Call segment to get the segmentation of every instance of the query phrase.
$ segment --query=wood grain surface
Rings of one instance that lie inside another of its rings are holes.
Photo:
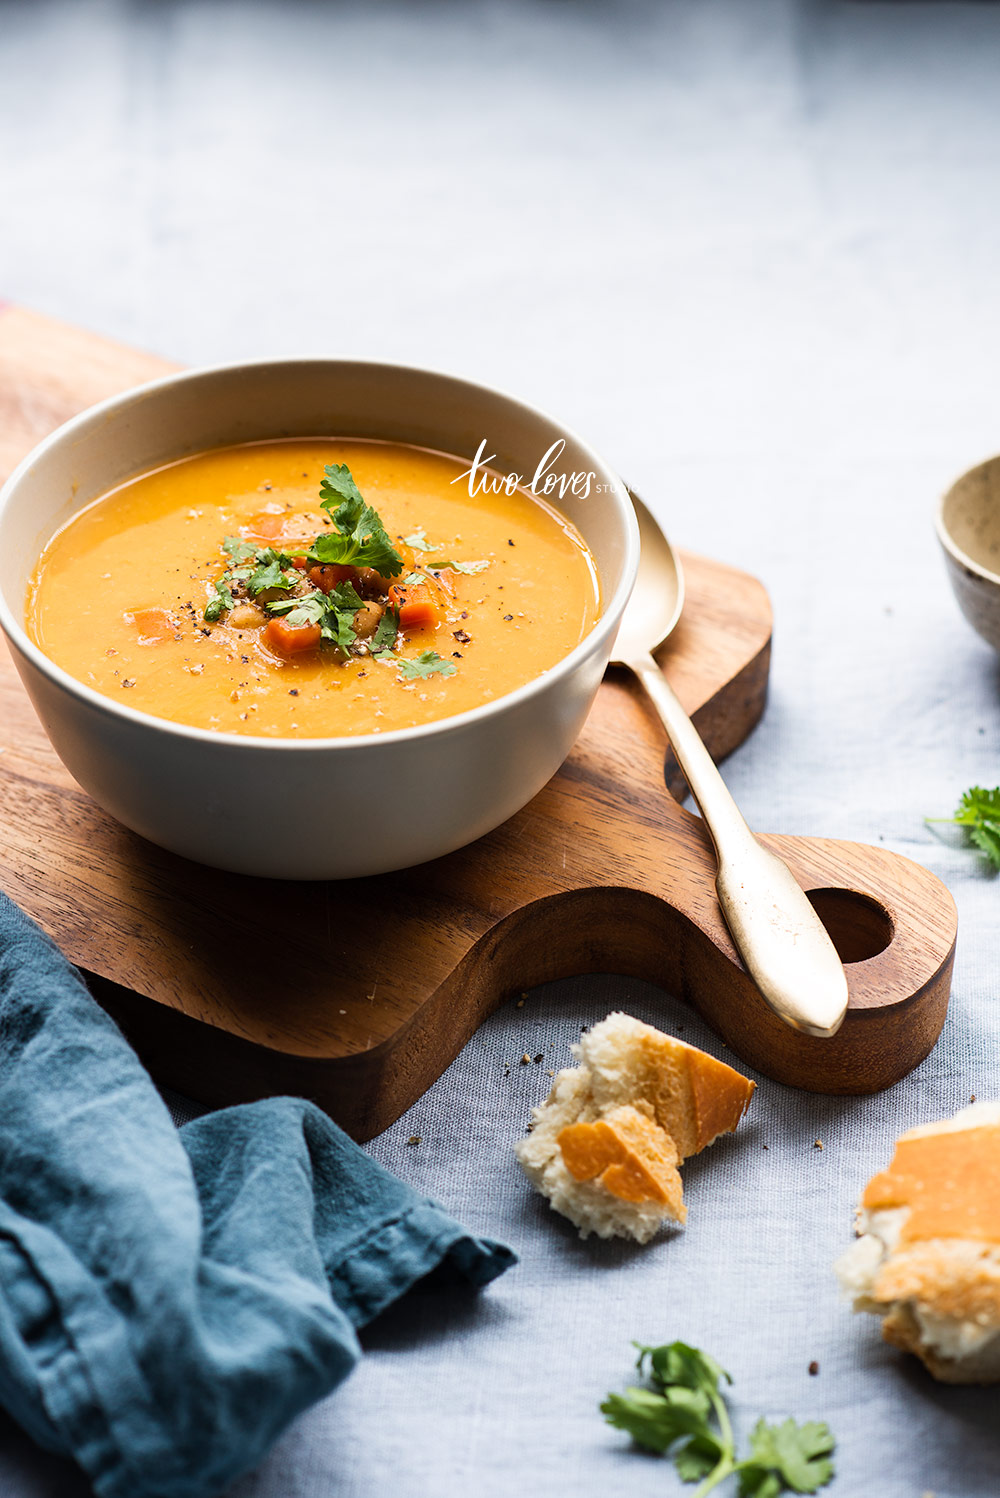
[[[841,1033],[825,1042],[793,1033],[769,1012],[737,958],[714,897],[714,857],[700,821],[665,792],[663,733],[629,680],[612,676],[604,683],[583,734],[561,771],[525,809],[482,841],[417,870],[350,883],[285,884],[219,874],[157,849],[114,822],[79,788],[55,758],[4,650],[0,665],[0,883],[84,970],[158,1079],[210,1104],[288,1091],[312,1097],[361,1140],[382,1131],[438,1077],[488,1012],[524,987],[574,973],[610,970],[654,981],[694,1005],[739,1056],[778,1081],[824,1093],[865,1093],[889,1086],[928,1054],[945,1019],[956,930],[955,906],[941,882],[917,865],[885,850],[839,841],[767,835],[813,898],[848,965],[851,1005]],[[767,594],[755,578],[686,554],[687,607],[661,662],[716,758],[737,747],[760,717],[766,698],[771,622]],[[0,311],[0,473],[4,474],[50,429],[90,403],[175,367],[14,307]],[[676,795],[683,787],[668,754],[665,778]]]

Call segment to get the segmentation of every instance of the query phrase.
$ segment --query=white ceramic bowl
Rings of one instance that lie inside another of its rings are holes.
[[[198,862],[246,874],[295,879],[332,879],[381,873],[430,860],[477,839],[519,810],[555,772],[577,737],[601,680],[638,567],[639,533],[628,496],[618,476],[576,436],[549,418],[503,394],[439,374],[391,365],[318,360],[245,363],[174,375],[106,401],[62,426],[28,456],[0,491],[0,620],[19,672],[57,754],[82,786],[120,821],[151,841]],[[584,537],[596,561],[602,589],[602,615],[581,643],[559,663],[521,688],[480,707],[428,725],[378,735],[293,741],[209,732],[149,716],[92,691],[52,662],[30,641],[23,628],[26,584],[40,552],[57,528],[89,501],[144,470],[210,448],[244,441],[321,435],[386,438],[472,458],[484,437],[499,469],[531,477],[553,441],[566,441],[556,470],[593,474],[590,496],[556,500]]]

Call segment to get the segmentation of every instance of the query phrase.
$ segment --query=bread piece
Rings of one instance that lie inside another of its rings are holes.
[[[949,1119],[910,1130],[899,1138],[890,1168],[871,1178],[856,1215],[858,1240],[838,1259],[835,1270],[855,1309],[880,1315],[884,1340],[919,1357],[936,1379],[954,1384],[1000,1382],[1000,1103],[976,1103]]]
[[[519,1161],[531,1181],[556,1210],[574,1222],[582,1235],[630,1237],[646,1243],[665,1221],[684,1222],[686,1215],[678,1166],[721,1134],[735,1129],[747,1107],[755,1084],[705,1053],[624,1014],[614,1013],[583,1036],[572,1052],[580,1064],[557,1074],[547,1102],[534,1110],[532,1132],[514,1147]]]

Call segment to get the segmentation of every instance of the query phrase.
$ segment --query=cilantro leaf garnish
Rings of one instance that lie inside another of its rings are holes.
[[[334,642],[346,655],[356,639],[352,618],[363,602],[350,583],[341,583],[327,595],[318,591],[294,596],[265,599],[263,594],[294,594],[305,582],[294,562],[304,554],[297,550],[295,555],[269,546],[257,546],[236,536],[226,536],[221,544],[230,564],[213,586],[214,591],[204,611],[205,621],[213,623],[235,607],[234,587],[263,603],[272,614],[285,615],[294,628],[318,622],[324,639]],[[396,577],[402,570],[402,560],[396,552],[377,512],[365,502],[347,465],[326,465],[320,491],[322,508],[327,511],[334,529],[317,535],[304,558],[320,565],[335,563],[375,569],[384,577]],[[383,648],[389,649],[395,643],[397,618],[382,631]]]
[[[246,562],[254,559],[257,554],[257,547],[237,537],[228,536],[223,539],[222,548],[235,564]]]
[[[336,524],[341,527],[349,517],[352,530],[365,507],[365,502],[347,465],[326,465],[320,487],[320,506],[329,512],[336,508],[344,511],[344,515],[333,516]]]
[[[750,1437],[751,1456],[738,1461],[728,1412],[719,1385],[732,1379],[712,1357],[680,1341],[657,1347],[640,1346],[638,1368],[648,1371],[652,1388],[629,1388],[624,1395],[610,1394],[600,1407],[608,1423],[629,1433],[638,1445],[662,1454],[669,1451],[681,1481],[700,1483],[693,1498],[702,1498],[730,1476],[736,1476],[740,1498],[776,1498],[787,1491],[812,1494],[830,1481],[835,1470],[829,1458],[835,1443],[827,1425],[816,1422],[796,1423],[792,1418],[773,1426],[760,1419]]]
[[[233,609],[234,601],[229,583],[229,573],[213,583],[215,595],[211,598],[204,611],[204,617],[207,622],[216,622],[224,611]]]
[[[926,823],[944,823],[963,827],[970,842],[984,853],[994,868],[1000,871],[1000,786],[989,790],[977,786],[971,788],[964,793],[952,818],[925,818]]]
[[[311,593],[292,598],[273,600],[265,605],[269,613],[285,617],[292,627],[301,627],[307,624],[321,622],[326,610],[326,596],[318,590]]]
[[[487,560],[462,561],[446,560],[431,564],[436,571],[448,569],[467,575],[475,575],[487,569],[491,563]],[[403,537],[404,544],[413,550],[426,553],[435,553],[441,550],[441,546],[428,543],[423,527],[411,534]]]
[[[383,652],[391,652],[395,644],[398,632],[398,611],[388,606],[384,612],[372,638],[370,647],[372,654],[378,655]]]
[[[377,512],[365,503],[346,465],[331,464],[324,467],[325,476],[320,489],[322,507],[328,512],[335,528],[317,536],[307,555],[309,560],[321,564],[338,564],[372,568],[385,577],[396,577],[402,569],[402,560],[396,552]]]
[[[326,612],[320,621],[322,638],[337,645],[345,655],[349,653],[351,647],[355,642],[354,616],[362,604],[362,600],[350,582],[342,582],[326,596]]]
[[[739,1464],[739,1492],[742,1498],[767,1498],[788,1489],[798,1493],[813,1493],[830,1481],[835,1470],[829,1456],[836,1442],[825,1423],[807,1422],[799,1426],[790,1418],[777,1425],[769,1425],[761,1418],[750,1435],[752,1457]]]
[[[277,552],[272,547],[255,552],[256,567],[247,581],[247,589],[254,598],[262,592],[278,589],[289,591],[301,581],[301,575],[294,569],[288,570],[291,566],[291,558],[285,553]]]
[[[382,651],[378,653],[377,659],[390,662],[395,665],[400,675],[406,680],[426,679],[435,674],[449,676],[456,673],[457,667],[432,650],[422,651],[415,659],[400,658],[390,652]]]
[[[346,655],[355,641],[354,616],[362,604],[361,598],[349,582],[343,582],[326,595],[320,590],[293,598],[271,600],[264,605],[271,615],[284,616],[289,625],[296,628],[311,624],[319,624],[322,639],[334,644]]]
[[[414,550],[425,552],[432,552],[441,549],[428,543],[425,532],[423,528],[419,528],[416,532],[403,538],[404,544]]]

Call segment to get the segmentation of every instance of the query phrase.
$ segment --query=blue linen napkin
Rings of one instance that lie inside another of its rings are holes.
[[[0,893],[0,1402],[40,1445],[77,1459],[101,1498],[210,1498],[255,1464],[291,1418],[342,1382],[361,1354],[356,1331],[431,1271],[480,1287],[516,1262],[510,1249],[470,1235],[438,1205],[418,1195],[371,1160],[322,1111],[304,1101],[282,1097],[209,1114],[177,1129],[135,1054],[56,947]]]

